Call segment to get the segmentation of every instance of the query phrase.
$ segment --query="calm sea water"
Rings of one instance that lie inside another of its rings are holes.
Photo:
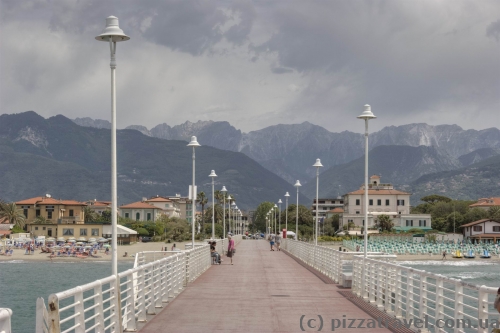
[[[46,305],[49,294],[62,291],[100,279],[111,275],[111,262],[89,262],[26,262],[19,260],[0,261],[0,308],[4,307],[12,309],[13,313],[12,324],[13,333],[23,333],[34,332],[35,328],[36,301],[37,297],[44,297]],[[132,268],[134,262],[118,262],[118,268],[119,272]]]
[[[500,261],[494,261],[478,260],[470,261],[465,259],[463,260],[456,260],[444,261],[438,260],[430,261],[400,261],[399,264],[421,270],[443,275],[447,277],[463,280],[465,282],[477,285],[483,285],[496,288],[500,287]]]

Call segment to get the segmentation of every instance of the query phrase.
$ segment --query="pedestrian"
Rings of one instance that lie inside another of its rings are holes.
[[[227,257],[230,258],[231,258],[231,265],[233,265],[233,259],[235,247],[234,245],[234,241],[231,236],[228,236],[228,246]]]
[[[276,247],[277,251],[280,251],[281,237],[279,233],[278,234],[277,233],[275,237]]]
[[[442,254],[443,255],[442,260],[446,259],[446,253],[447,255],[446,250],[444,250]]]
[[[275,238],[274,234],[272,234],[269,236],[271,251],[274,251],[274,246]]]

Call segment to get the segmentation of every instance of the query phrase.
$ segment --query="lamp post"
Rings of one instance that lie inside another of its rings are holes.
[[[227,190],[224,185],[222,189],[221,190],[221,191],[223,194],[223,234],[222,239],[224,239],[226,234],[225,229],[225,206],[226,194]]]
[[[286,226],[285,227],[287,233],[288,231],[287,223],[288,221],[288,217],[287,219],[288,211],[288,197],[290,196],[288,192],[287,191],[285,195],[286,201],[286,211],[285,222]],[[287,238],[287,236],[285,233],[285,238]]]
[[[294,185],[297,189],[297,198],[296,215],[296,240],[298,240],[298,218],[299,200],[299,188],[301,185],[298,179]]]
[[[319,212],[318,206],[319,198],[319,168],[324,166],[321,163],[320,159],[318,158],[313,166],[317,168],[316,177],[317,182],[316,191],[316,212],[315,217],[316,221],[315,232],[315,245],[317,245],[318,233]]]
[[[273,211],[274,217],[274,232],[276,236],[277,233],[277,219],[276,214],[278,207],[275,203],[274,206],[274,213]]]
[[[230,195],[228,195],[228,232],[231,232],[231,203],[232,199]]]
[[[196,215],[195,217],[196,207],[196,199],[195,178],[195,148],[200,146],[200,145],[197,141],[197,140],[196,136],[192,136],[190,143],[186,146],[194,148],[193,149],[192,158],[193,163],[192,172],[192,188],[191,192],[192,204],[192,247],[194,250],[195,244],[195,223]]]
[[[235,232],[235,234],[238,234],[238,208],[236,204],[235,203],[234,210],[234,216],[233,220],[236,220],[234,221],[233,222],[233,228]]]
[[[229,226],[232,233],[234,233],[235,232],[234,227],[234,221],[233,221],[235,218],[235,214],[234,210],[236,206],[234,199],[233,202],[231,204],[232,207],[229,208],[233,210],[233,215],[232,213],[233,218],[229,221]]]
[[[99,35],[94,38],[99,41],[109,42],[110,49],[111,87],[111,193],[112,201],[111,208],[112,230],[112,275],[118,275],[117,264],[117,167],[116,144],[116,84],[115,80],[116,62],[116,43],[129,40],[131,38],[124,34],[123,30],[119,28],[118,18],[114,16],[110,16],[106,18],[106,26],[100,35]]]
[[[209,176],[210,177],[212,178],[212,240],[216,239],[215,238],[215,208],[214,189],[214,180],[217,176],[214,171],[215,170],[211,170],[211,172]]]
[[[282,202],[280,198],[278,201],[279,207],[279,225],[278,229],[281,233],[282,232],[281,225],[281,206]]]
[[[365,206],[364,233],[364,259],[367,255],[367,244],[368,236],[367,238],[368,220],[368,120],[375,118],[377,117],[372,113],[370,105],[366,104],[364,107],[364,111],[361,115],[356,118],[360,119],[364,119],[365,123],[365,182],[365,198],[364,202]]]

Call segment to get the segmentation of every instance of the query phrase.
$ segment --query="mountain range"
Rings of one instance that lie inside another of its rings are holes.
[[[110,129],[79,126],[69,119],[60,115],[46,119],[31,111],[18,114],[0,116],[0,198],[10,201],[16,201],[49,193],[55,198],[82,200],[110,200]],[[138,131],[125,129],[117,131],[118,198],[119,204],[125,204],[156,195],[172,196],[178,193],[185,196],[192,181],[192,149],[186,146],[186,142],[177,140],[165,140],[144,135]],[[242,153],[219,149],[206,145],[196,149],[196,175],[198,191],[204,191],[211,198],[211,180],[208,176],[213,168],[216,172],[215,190],[225,185],[231,195],[235,196],[237,205],[244,210],[253,208],[263,201],[275,201],[286,192],[294,189],[292,185],[263,167]],[[304,195],[299,200],[304,203],[309,201]]]

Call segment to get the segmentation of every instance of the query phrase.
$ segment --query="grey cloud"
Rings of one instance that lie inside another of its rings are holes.
[[[276,74],[292,73],[293,71],[293,69],[286,68],[282,67],[274,67],[270,69],[272,70],[271,71]]]
[[[486,35],[489,37],[493,37],[498,41],[500,41],[500,18],[499,20],[488,25],[486,32]]]

